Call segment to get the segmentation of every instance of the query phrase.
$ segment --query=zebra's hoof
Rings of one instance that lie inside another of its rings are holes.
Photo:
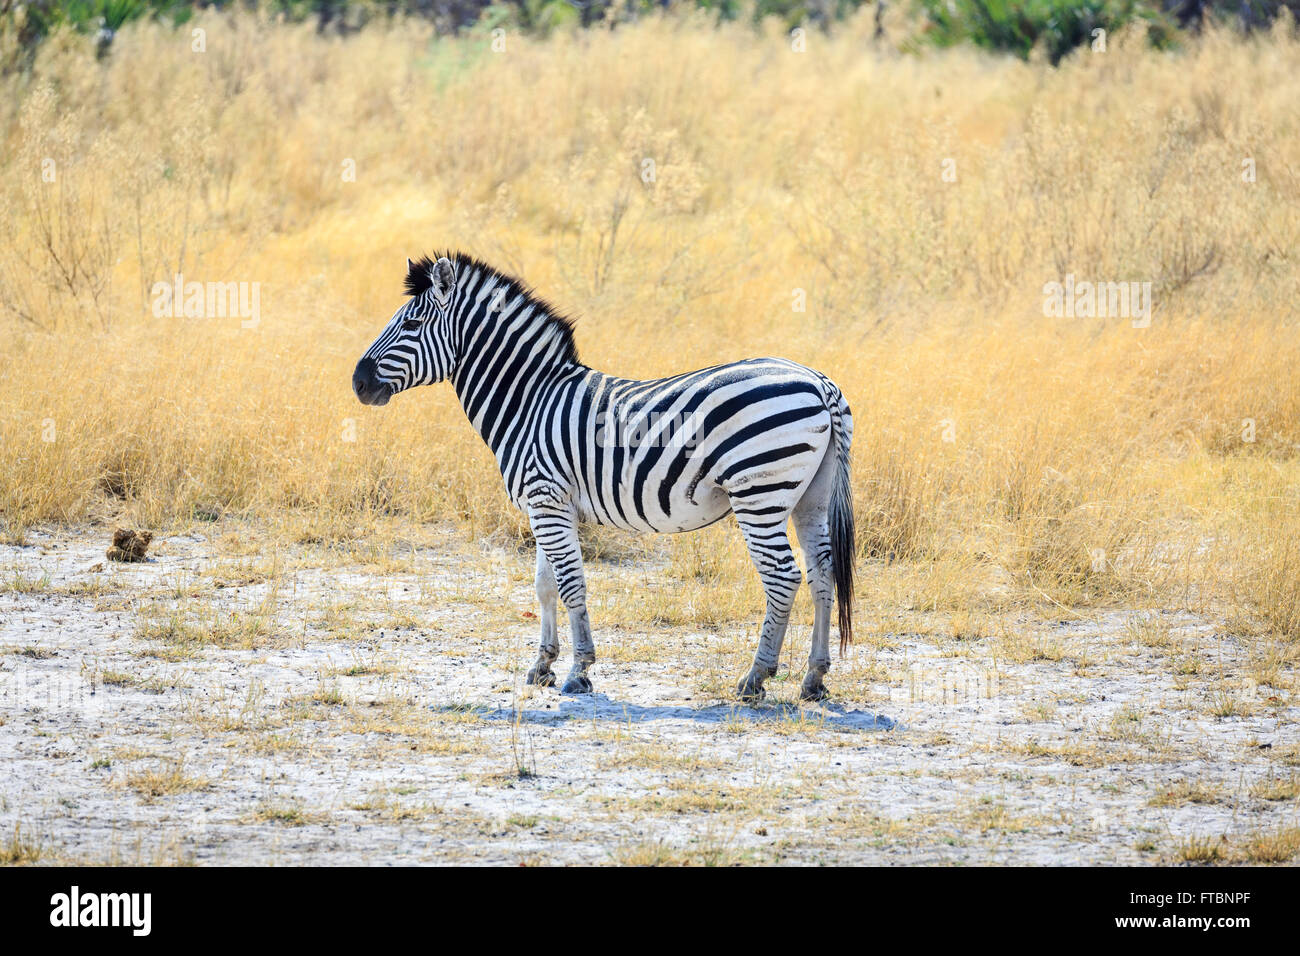
[[[818,702],[828,699],[831,695],[824,685],[820,683],[814,686],[804,685],[801,690],[800,699],[806,702]]]
[[[742,702],[753,703],[760,701],[765,697],[764,682],[775,673],[776,667],[764,668],[756,663],[740,682],[737,688],[737,695]]]
[[[589,694],[593,690],[591,681],[585,675],[574,675],[569,677],[561,688],[561,692],[565,694]]]
[[[526,679],[527,684],[532,685],[549,687],[555,685],[557,681],[555,674],[550,669],[544,670],[534,667],[528,673]]]

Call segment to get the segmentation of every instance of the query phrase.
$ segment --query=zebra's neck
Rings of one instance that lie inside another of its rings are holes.
[[[457,362],[451,379],[468,419],[496,456],[509,490],[516,491],[523,463],[519,455],[520,437],[537,411],[541,395],[555,381],[584,368],[577,359],[570,323],[514,280],[481,267],[457,284],[462,291],[458,325]]]

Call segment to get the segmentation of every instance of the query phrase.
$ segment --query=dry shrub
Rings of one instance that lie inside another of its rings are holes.
[[[855,488],[863,559],[915,566],[915,605],[934,608],[996,580],[1026,600],[1072,605],[1158,594],[1169,584],[1255,606],[1274,629],[1296,633],[1294,492],[1300,431],[1296,314],[1300,179],[1285,159],[1300,150],[1295,41],[1282,33],[1246,43],[1215,29],[1174,57],[1117,37],[1106,55],[1070,57],[1059,70],[959,49],[910,57],[864,50],[869,17],[795,55],[781,32],[684,16],[541,40],[510,36],[507,54],[493,54],[483,35],[433,40],[424,25],[372,26],[343,43],[302,27],[204,11],[209,50],[199,55],[161,24],[131,23],[102,63],[71,35],[44,44],[31,74],[0,79],[0,211],[11,231],[0,257],[6,359],[0,369],[0,521],[11,539],[35,523],[79,520],[102,511],[157,529],[223,513],[274,521],[301,512],[319,540],[349,540],[383,518],[454,522],[479,539],[525,542],[527,524],[510,508],[491,459],[446,388],[403,395],[385,410],[360,407],[349,390],[353,363],[398,304],[403,257],[452,246],[501,264],[576,316],[584,359],[610,372],[646,377],[753,355],[780,354],[827,371],[855,409]],[[1069,274],[1086,281],[1151,282],[1155,305],[1149,328],[1122,318],[1047,318],[1042,287]],[[188,280],[261,283],[259,322],[153,314],[152,286],[180,273]],[[733,548],[717,566],[682,549],[669,556],[683,579],[747,580],[747,557]]]

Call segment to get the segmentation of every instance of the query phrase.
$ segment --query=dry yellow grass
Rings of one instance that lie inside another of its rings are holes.
[[[149,801],[186,792],[204,789],[210,785],[204,779],[187,776],[184,771],[183,762],[179,760],[165,762],[159,766],[153,766],[132,771],[127,774],[122,785],[136,792],[144,800]]]
[[[5,845],[0,845],[0,864],[8,866],[12,865],[35,864],[45,853],[45,847],[41,840],[33,838],[29,835],[24,834],[20,823],[15,823],[12,836]]]
[[[188,36],[143,22],[123,29],[108,60],[97,64],[85,38],[58,37],[42,49],[32,76],[2,79],[0,209],[8,231],[0,262],[6,361],[0,364],[0,517],[10,540],[37,524],[112,515],[139,527],[178,528],[222,514],[248,514],[282,535],[328,544],[360,537],[385,519],[458,521],[470,534],[524,535],[488,455],[446,388],[409,394],[382,411],[357,405],[348,380],[357,357],[398,304],[403,256],[456,246],[519,274],[578,319],[580,351],[591,365],[645,377],[748,355],[781,354],[829,372],[856,410],[855,488],[864,557],[901,559],[909,574],[862,574],[862,598],[875,608],[966,609],[1037,603],[1055,612],[1109,602],[1226,602],[1290,641],[1300,633],[1300,504],[1297,500],[1300,196],[1297,42],[1280,35],[1247,44],[1215,30],[1177,55],[1114,37],[1106,54],[1080,53],[1057,69],[959,50],[914,57],[870,48],[866,19],[795,54],[780,32],[678,18],[539,41],[509,35],[505,52],[493,53],[485,36],[433,41],[421,25],[369,29],[342,43],[300,28],[207,14],[207,52],[192,52]],[[1046,318],[1042,287],[1069,274],[1085,280],[1152,282],[1153,320]],[[149,289],[181,272],[187,281],[260,283],[260,319],[155,317]],[[673,572],[709,585],[750,580],[740,541],[724,527],[670,551]],[[749,617],[757,592],[731,589]]]

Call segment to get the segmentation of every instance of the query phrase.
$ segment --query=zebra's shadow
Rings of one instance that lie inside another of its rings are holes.
[[[638,723],[659,720],[689,721],[708,724],[720,724],[735,721],[755,723],[801,722],[812,726],[841,731],[888,731],[899,729],[900,725],[891,718],[864,710],[852,709],[833,702],[802,706],[786,702],[752,705],[737,703],[724,703],[695,707],[683,705],[644,705],[611,699],[602,692],[578,696],[560,695],[541,706],[526,706],[518,708],[497,708],[481,713],[484,720],[518,721],[538,725],[556,725],[571,721],[604,721],[620,723]]]

